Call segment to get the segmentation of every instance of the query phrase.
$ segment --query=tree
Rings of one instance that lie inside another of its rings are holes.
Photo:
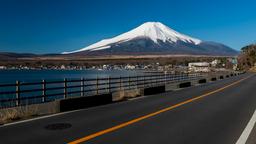
[[[256,44],[254,44],[246,46],[241,49],[242,51],[238,58],[238,65],[239,69],[246,70],[247,70],[254,66],[256,62]]]

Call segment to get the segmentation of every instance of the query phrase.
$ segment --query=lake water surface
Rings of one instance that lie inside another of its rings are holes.
[[[109,77],[129,76],[133,76],[138,74],[138,75],[143,73],[142,71],[128,70],[0,70],[0,83],[15,83],[16,80],[19,80],[21,82],[34,82],[43,80],[62,80],[65,78],[72,79],[85,78],[85,79],[100,77],[106,77],[111,76]]]

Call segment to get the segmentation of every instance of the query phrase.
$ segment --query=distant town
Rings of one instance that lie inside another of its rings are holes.
[[[66,64],[52,65],[54,64],[48,65],[40,65],[40,62],[36,65],[28,65],[30,64],[11,66],[13,65],[1,66],[0,65],[0,70],[86,70],[90,69],[95,70],[144,70],[165,71],[176,71],[197,72],[206,72],[217,71],[234,70],[238,70],[238,63],[236,58],[228,58],[224,61],[220,59],[213,59],[215,60],[209,62],[205,61],[198,61],[188,62],[185,64],[162,64],[158,62],[153,62],[145,64],[141,63],[141,64],[108,64],[86,65],[79,65],[75,63]]]

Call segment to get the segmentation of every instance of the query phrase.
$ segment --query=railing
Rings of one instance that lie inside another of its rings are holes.
[[[111,93],[119,91],[151,87],[168,83],[172,83],[189,80],[196,80],[204,76],[199,73],[194,73],[192,74],[165,74],[145,75],[139,76],[113,77],[88,79],[84,78],[78,79],[66,79],[59,81],[49,81],[43,80],[40,82],[26,82],[22,83],[18,81],[14,84],[0,84],[0,108],[4,108],[21,106],[26,105],[42,103],[53,101],[57,99],[64,99],[73,97],[84,96],[89,96],[98,95],[106,93]]]

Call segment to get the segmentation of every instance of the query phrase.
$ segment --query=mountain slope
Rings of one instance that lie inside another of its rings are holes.
[[[134,29],[130,31],[113,38],[103,40],[82,49],[70,52],[65,52],[62,54],[68,54],[91,55],[131,55],[131,54],[135,55],[156,54],[177,54],[200,55],[237,55],[236,51],[224,45],[216,43],[210,42],[205,42],[195,38],[179,33],[168,27],[159,22],[147,22]]]
[[[29,53],[19,53],[5,52],[0,52],[0,60],[16,60],[18,58],[24,58],[33,57],[37,56],[37,55]]]

